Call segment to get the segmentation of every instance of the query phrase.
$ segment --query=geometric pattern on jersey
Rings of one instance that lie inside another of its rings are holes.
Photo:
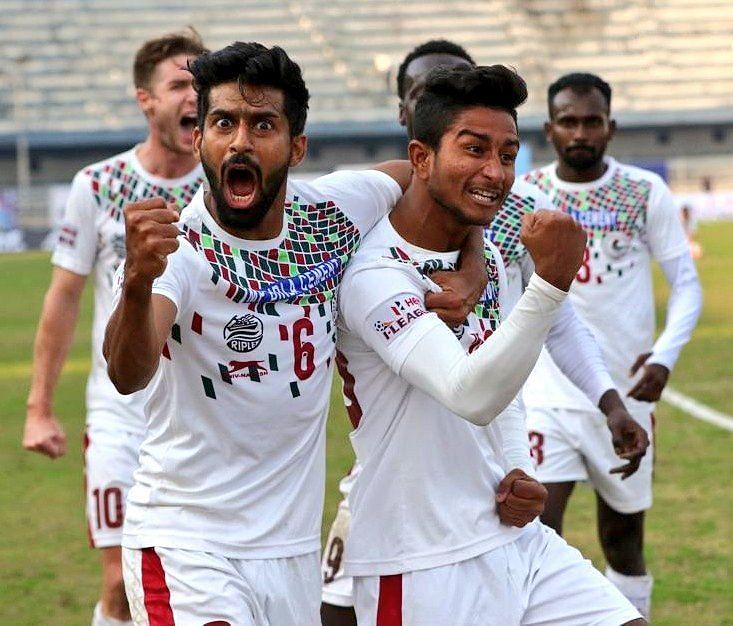
[[[611,277],[622,277],[626,271],[635,265],[627,253],[640,245],[646,227],[647,209],[652,188],[651,181],[634,179],[618,168],[606,184],[590,190],[569,191],[552,187],[552,179],[547,171],[537,170],[526,176],[527,181],[537,186],[551,197],[554,207],[572,217],[584,230],[588,237],[587,248],[595,261],[602,257],[606,262],[604,267],[594,268],[595,284],[601,284]]]
[[[485,291],[474,309],[474,313],[477,318],[482,334],[475,348],[487,339],[498,327],[501,321],[499,302],[499,274],[496,260],[488,247],[484,247],[484,255],[487,265],[488,282]],[[435,271],[454,271],[456,267],[455,263],[446,262],[441,259],[428,259],[422,263],[412,260],[406,252],[398,247],[389,247],[389,258],[413,266],[421,277],[428,277]],[[462,326],[453,329],[455,334],[460,338],[470,324],[465,319]]]
[[[360,232],[344,212],[331,201],[304,205],[296,195],[292,201],[285,204],[285,212],[288,217],[287,234],[277,248],[266,250],[249,250],[236,248],[219,239],[202,223],[201,233],[184,224],[184,235],[197,251],[203,254],[213,271],[211,279],[214,284],[222,283],[227,287],[226,296],[235,302],[267,304],[280,301],[303,306],[320,304],[333,299],[345,265],[360,243]]]
[[[167,202],[173,202],[181,209],[190,202],[203,180],[202,175],[193,182],[175,187],[157,185],[147,180],[136,171],[131,161],[123,159],[116,159],[104,163],[101,167],[90,167],[84,170],[85,174],[91,178],[91,188],[95,199],[100,208],[106,211],[111,218],[118,222],[123,221],[123,209],[126,204],[143,199],[161,197]]]
[[[534,212],[535,208],[535,198],[510,192],[497,215],[493,219],[487,230],[490,235],[490,239],[499,250],[506,267],[526,255],[526,248],[520,241],[522,215]]]

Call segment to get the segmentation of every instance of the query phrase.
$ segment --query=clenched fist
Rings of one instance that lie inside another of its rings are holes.
[[[164,272],[167,262],[167,257],[177,249],[179,244],[177,240],[179,230],[176,224],[180,216],[174,204],[167,205],[162,198],[155,198],[129,204],[124,208],[126,235],[126,248],[125,279],[126,283],[149,285]]]
[[[502,524],[518,527],[523,527],[535,519],[543,512],[548,493],[545,487],[535,479],[527,475],[522,469],[514,468],[506,475],[498,485],[496,495],[497,511]]]
[[[521,240],[528,250],[535,264],[535,271],[540,277],[561,290],[568,291],[582,262],[586,241],[586,236],[583,230],[571,217],[558,211],[540,210],[522,216]]]

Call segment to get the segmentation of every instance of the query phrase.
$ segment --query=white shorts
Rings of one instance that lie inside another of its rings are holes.
[[[90,424],[85,432],[84,441],[86,508],[89,539],[92,547],[103,548],[121,545],[124,510],[127,493],[133,483],[133,474],[138,465],[138,452],[143,440],[143,435],[114,428],[101,428]]]
[[[598,411],[589,411],[527,407],[527,425],[529,432],[531,452],[536,465],[537,477],[542,483],[571,482],[589,480],[599,495],[616,511],[627,514],[635,513],[650,508],[652,504],[652,477],[654,450],[653,431],[653,414],[647,411],[632,416],[646,430],[650,440],[650,444],[638,470],[624,481],[619,474],[610,474],[609,470],[625,463],[615,453],[604,415]]]
[[[623,595],[574,548],[570,546],[551,529],[536,522],[529,525],[517,540],[475,558],[445,566],[390,576],[354,577],[355,608],[359,625],[373,626],[517,626],[618,626],[641,616]]]
[[[331,526],[322,559],[321,567],[323,584],[322,589],[322,603],[343,607],[353,607],[353,579],[349,576],[345,576],[343,568],[343,560],[344,546],[348,537],[350,522],[350,513],[347,500],[342,500],[339,504],[337,514]]]
[[[133,623],[137,626],[201,626],[213,623],[221,626],[320,626],[320,585],[317,552],[293,557],[274,559],[233,559],[215,554],[167,548],[153,548],[137,549],[123,548],[123,575]]]

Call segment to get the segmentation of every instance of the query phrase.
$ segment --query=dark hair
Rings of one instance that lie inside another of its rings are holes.
[[[418,58],[432,54],[445,54],[459,57],[464,59],[472,65],[475,65],[474,60],[463,47],[453,42],[443,39],[431,40],[419,45],[409,52],[399,67],[396,80],[399,99],[403,99],[405,94],[405,77],[407,68],[411,62]]]
[[[158,64],[170,58],[183,54],[197,57],[207,51],[199,34],[193,27],[189,26],[184,31],[168,34],[146,41],[139,49],[136,54],[133,65],[133,80],[136,88],[149,89],[153,75]]]
[[[572,73],[562,76],[550,85],[548,89],[548,105],[550,118],[552,118],[552,103],[557,93],[567,88],[569,88],[577,93],[583,94],[587,93],[594,88],[600,92],[606,101],[609,112],[610,112],[612,90],[610,85],[598,76],[590,73]]]
[[[220,50],[202,55],[189,65],[194,77],[194,86],[198,95],[198,125],[203,130],[205,118],[209,108],[209,95],[212,88],[221,84],[236,81],[243,96],[245,85],[268,86],[283,90],[285,114],[289,123],[290,135],[294,137],[303,133],[307,114],[309,94],[302,77],[301,69],[287,54],[283,49],[277,46],[270,48],[255,42],[236,42]]]
[[[502,65],[444,68],[438,68],[431,70],[426,79],[425,89],[416,102],[413,126],[414,138],[437,150],[442,137],[457,115],[463,110],[470,107],[479,106],[503,110],[510,114],[516,123],[517,117],[516,108],[526,100],[528,94],[526,82],[516,72]]]

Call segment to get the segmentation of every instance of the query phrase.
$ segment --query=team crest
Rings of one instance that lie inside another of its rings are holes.
[[[613,231],[605,233],[601,241],[602,249],[607,256],[612,259],[619,259],[626,255],[631,247],[632,241],[630,236],[621,231]]]
[[[234,316],[227,324],[224,328],[224,336],[227,346],[239,353],[250,352],[259,346],[263,337],[263,325],[261,320],[253,314],[249,313],[241,316]]]

